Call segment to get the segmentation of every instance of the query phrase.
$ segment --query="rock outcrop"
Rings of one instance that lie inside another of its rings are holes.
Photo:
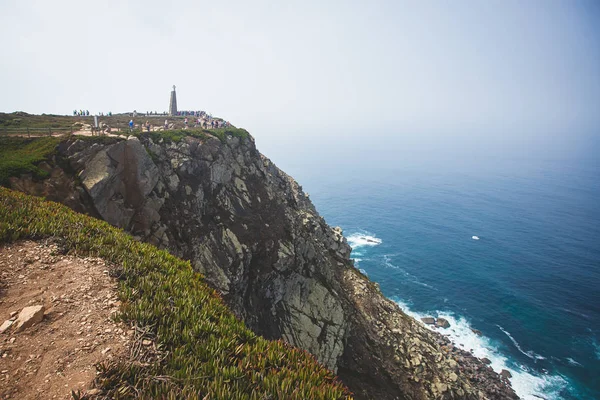
[[[268,338],[281,338],[312,353],[325,365],[335,371],[359,398],[404,399],[517,399],[510,386],[488,367],[468,353],[453,347],[445,337],[429,330],[421,323],[404,314],[395,303],[385,298],[376,285],[358,271],[349,258],[351,250],[340,230],[329,227],[297,183],[257,151],[252,137],[186,137],[177,142],[147,135],[98,145],[75,139],[61,144],[58,158],[68,162],[70,172],[79,178],[69,189],[71,194],[83,191],[75,208],[89,211],[147,241],[190,261],[223,296],[232,309],[254,331]],[[11,181],[14,187],[27,191],[26,177]],[[70,198],[67,194],[56,194],[55,199]]]
[[[15,327],[16,332],[20,332],[28,328],[37,323],[41,322],[44,316],[45,308],[43,305],[36,305],[23,308],[19,314],[15,322],[16,329]]]

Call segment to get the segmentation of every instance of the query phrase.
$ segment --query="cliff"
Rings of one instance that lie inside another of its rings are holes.
[[[383,296],[377,286],[352,266],[349,247],[339,228],[330,228],[320,216],[300,186],[255,149],[254,139],[242,130],[227,132],[175,132],[101,141],[70,139],[60,143],[52,159],[37,166],[49,176],[42,181],[26,174],[9,179],[12,188],[61,202],[76,210],[96,216],[190,262],[223,297],[232,310],[253,331],[270,339],[280,338],[315,355],[320,362],[334,371],[358,398],[409,399],[517,399],[510,386],[487,366],[469,354],[453,347],[445,337],[429,330],[402,312],[397,305]]]

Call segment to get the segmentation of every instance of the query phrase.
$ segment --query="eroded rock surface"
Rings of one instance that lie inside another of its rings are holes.
[[[233,310],[252,329],[268,338],[281,338],[312,353],[325,365],[335,371],[359,398],[402,399],[517,399],[512,390],[491,368],[469,354],[453,347],[445,337],[431,331],[401,311],[397,305],[383,296],[377,286],[355,269],[349,257],[351,251],[340,229],[329,227],[297,183],[257,151],[252,138],[225,137],[223,142],[215,137],[198,138],[188,137],[177,143],[143,136],[110,144],[92,144],[72,140],[60,146],[61,155],[79,177],[85,194],[80,207],[93,209],[106,220],[129,231],[134,235],[190,261],[224,297]]]

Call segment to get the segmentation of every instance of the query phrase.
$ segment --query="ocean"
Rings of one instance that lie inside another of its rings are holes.
[[[594,162],[556,160],[536,161],[505,159],[441,167],[443,163],[394,162],[379,166],[376,160],[367,164],[359,161],[328,165],[327,170],[318,172],[300,166],[287,168],[309,194],[320,213],[331,226],[340,226],[353,250],[354,265],[379,284],[384,294],[395,301],[407,313],[417,318],[424,316],[444,316],[452,326],[442,331],[460,347],[491,360],[494,370],[508,369],[512,373],[511,384],[522,399],[600,399],[600,167]],[[482,331],[481,337],[470,329]]]

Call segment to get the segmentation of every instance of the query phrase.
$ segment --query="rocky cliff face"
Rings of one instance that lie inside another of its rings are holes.
[[[359,398],[404,399],[517,399],[510,386],[489,368],[469,354],[453,347],[446,338],[428,330],[420,323],[402,313],[398,306],[384,297],[375,285],[352,266],[349,247],[340,229],[328,226],[298,184],[257,151],[252,137],[186,137],[178,142],[144,136],[101,144],[72,140],[61,144],[58,158],[69,162],[68,173],[55,164],[55,183],[36,183],[25,177],[11,179],[12,187],[34,194],[45,194],[78,210],[93,214],[191,262],[224,297],[234,311],[252,329],[268,338],[281,338],[312,353],[324,364],[335,371]],[[77,175],[77,180],[64,178]]]

